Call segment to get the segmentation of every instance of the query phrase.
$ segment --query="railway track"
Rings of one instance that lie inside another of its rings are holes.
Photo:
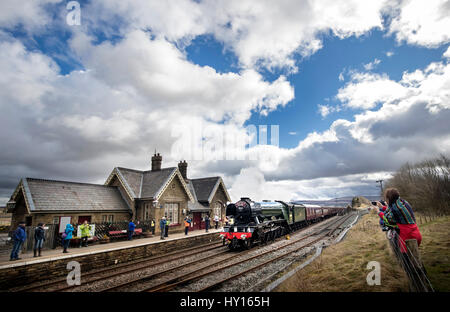
[[[85,273],[81,275],[82,281],[81,285],[67,286],[66,277],[22,288],[15,291],[51,291],[55,292],[68,291],[97,291],[101,292],[130,291],[168,291],[189,288],[190,284],[222,270],[227,270],[245,263],[251,263],[276,252],[285,251],[283,255],[279,255],[273,259],[268,259],[251,268],[246,268],[237,273],[229,274],[227,279],[217,278],[215,282],[195,291],[209,291],[215,289],[228,281],[269,264],[310,245],[323,238],[324,234],[331,233],[340,226],[347,219],[340,218],[336,220],[331,219],[293,233],[290,243],[278,238],[282,245],[275,248],[270,244],[259,248],[235,252],[229,250],[220,243],[210,243],[162,255],[125,263],[106,268]],[[305,231],[313,231],[305,236],[298,237]],[[301,246],[297,245],[303,242]]]
[[[261,249],[265,248],[269,250],[261,253],[259,249],[246,250],[242,252],[236,253],[230,251],[225,253],[225,257],[220,257],[216,259],[212,263],[208,263],[194,270],[186,270],[180,274],[180,271],[172,270],[172,273],[166,275],[158,280],[152,280],[152,286],[144,287],[152,278],[136,279],[111,288],[108,290],[117,291],[124,291],[124,289],[130,289],[130,285],[133,291],[144,291],[151,292],[168,291],[202,278],[206,277],[210,274],[231,268],[239,264],[247,262],[256,259],[274,252],[283,249],[293,246],[313,236],[318,235],[324,231],[329,232],[326,228],[330,225],[327,222],[324,226],[320,226],[317,230],[310,234],[285,244],[277,248],[271,248],[271,245],[265,246]],[[256,253],[256,255],[245,257],[248,253]],[[296,233],[296,237],[301,232],[308,230],[308,227],[303,230]],[[132,287],[132,285],[139,285],[138,289]],[[343,221],[334,228],[336,228],[345,221],[347,217]],[[246,258],[240,260],[238,259],[244,257]],[[317,240],[324,238],[320,237]],[[305,246],[299,247],[304,248]]]
[[[222,243],[214,242],[169,253],[163,255],[155,256],[121,264],[106,268],[92,271],[82,274],[81,285],[92,283],[123,274],[127,274],[141,270],[152,266],[156,266],[202,253],[220,248],[223,248]],[[80,285],[67,285],[66,277],[62,277],[54,280],[19,288],[15,291],[25,292],[42,291],[66,291],[75,289],[80,287]]]
[[[202,288],[196,291],[201,292],[212,291],[220,287],[227,282],[232,281],[253,271],[255,271],[269,264],[285,258],[290,255],[299,251],[307,247],[311,246],[324,239],[325,237],[330,236],[344,223],[353,215],[349,215],[344,217],[342,221],[338,220],[336,225],[330,230],[325,229],[325,233],[314,239],[313,240],[282,254],[251,267],[215,282]],[[307,239],[308,238],[314,235],[308,235]]]

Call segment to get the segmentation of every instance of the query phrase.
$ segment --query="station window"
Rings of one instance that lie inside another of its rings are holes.
[[[55,216],[54,218],[53,216],[53,224],[59,224],[59,216]]]
[[[109,215],[108,218],[108,222],[112,222],[110,223],[114,222],[114,215]]]
[[[179,222],[178,217],[179,208],[179,204],[177,203],[165,203],[164,208],[165,206],[164,216],[171,222],[169,223],[175,224]]]
[[[212,215],[213,219],[216,215],[220,218],[221,218],[221,204],[218,202],[217,201],[214,205],[213,210],[213,217]]]

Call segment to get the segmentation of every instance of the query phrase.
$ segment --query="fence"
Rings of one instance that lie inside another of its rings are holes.
[[[395,229],[390,229],[386,234],[388,240],[391,248],[397,259],[406,273],[407,274],[411,290],[418,292],[434,292],[432,285],[427,276],[427,274],[420,257],[417,241],[414,239],[403,241]],[[406,252],[401,252],[401,245],[405,246]]]

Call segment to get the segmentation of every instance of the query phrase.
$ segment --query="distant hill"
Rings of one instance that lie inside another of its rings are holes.
[[[306,204],[312,204],[321,206],[338,207],[345,207],[348,205],[352,205],[352,201],[355,196],[345,196],[327,200],[308,200],[302,199],[294,200],[291,202]],[[364,196],[356,196],[366,198],[369,202],[379,200],[382,198],[380,196],[368,195]]]

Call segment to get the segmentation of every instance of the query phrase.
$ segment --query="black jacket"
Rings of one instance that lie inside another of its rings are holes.
[[[36,227],[35,230],[34,236],[35,240],[37,240],[44,239],[45,241],[45,230],[41,227]]]

